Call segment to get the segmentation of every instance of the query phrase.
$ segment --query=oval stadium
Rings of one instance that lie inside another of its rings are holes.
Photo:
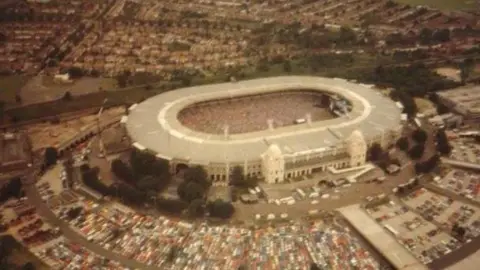
[[[395,142],[401,135],[401,111],[394,102],[370,86],[347,81],[343,79],[302,76],[283,76],[184,88],[160,94],[130,107],[128,116],[122,120],[135,147],[141,150],[152,151],[160,158],[169,160],[173,171],[196,165],[204,166],[214,185],[227,185],[232,167],[241,166],[246,176],[262,177],[267,183],[276,183],[332,167],[336,169],[365,165],[367,148],[374,143],[387,147]]]

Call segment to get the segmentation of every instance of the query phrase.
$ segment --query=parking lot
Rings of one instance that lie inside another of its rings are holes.
[[[129,208],[117,203],[101,205],[77,195],[75,203],[57,207],[53,211],[61,218],[69,222],[71,226],[88,240],[124,256],[152,266],[171,269],[236,269],[243,265],[250,266],[254,269],[309,269],[311,263],[315,262],[329,269],[378,269],[379,262],[363,247],[360,241],[347,229],[335,225],[318,222],[292,221],[286,224],[263,226],[254,229],[240,226],[236,227],[230,225],[212,226],[205,223],[189,223],[168,218],[141,215]],[[78,216],[72,219],[67,213],[71,209],[81,205],[82,210]],[[83,259],[78,259],[75,264],[84,263]],[[64,249],[72,245],[64,245]]]
[[[467,171],[454,169],[450,171],[443,177],[438,177],[434,180],[436,185],[444,189],[446,189],[460,195],[473,200],[480,201],[480,176],[475,173]]]
[[[450,158],[455,160],[477,164],[480,163],[480,144],[475,143],[474,139],[468,138],[458,138],[454,140],[449,140],[452,147],[452,153],[450,154]]]
[[[34,254],[42,260],[53,269],[87,269],[98,270],[102,269],[112,270],[125,269],[119,263],[100,257],[77,244],[70,242],[62,237],[50,246],[44,249],[34,251]]]
[[[448,234],[440,230],[437,226],[411,211],[397,201],[389,201],[388,203],[367,209],[367,213],[384,227],[388,231],[395,236],[400,243],[416,257],[425,264],[429,263],[443,255],[449,253],[454,249],[459,248],[459,242]]]
[[[475,206],[466,204],[432,192],[425,189],[421,189],[402,199],[407,205],[413,208],[427,220],[436,222],[441,225],[444,230],[451,231],[455,223],[467,229],[465,235],[467,240],[475,238],[480,235],[480,210]]]

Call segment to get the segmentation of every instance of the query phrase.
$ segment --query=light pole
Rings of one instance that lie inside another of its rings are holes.
[[[100,155],[103,156],[104,156],[104,148],[102,142],[101,133],[100,122],[100,118],[103,112],[105,104],[106,104],[108,100],[109,99],[105,98],[102,103],[102,105],[97,114],[96,123],[97,121],[97,133],[99,144]]]

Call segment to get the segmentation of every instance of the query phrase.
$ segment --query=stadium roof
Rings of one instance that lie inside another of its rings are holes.
[[[359,130],[366,139],[381,135],[386,131],[399,128],[401,111],[393,101],[367,86],[353,83],[342,79],[302,76],[284,76],[234,82],[190,87],[167,92],[150,98],[131,108],[126,125],[129,134],[137,147],[143,147],[169,159],[182,159],[194,164],[223,163],[227,162],[238,163],[260,159],[260,155],[272,144],[277,144],[283,153],[289,155],[316,151],[329,148],[343,142],[354,130]],[[177,115],[183,108],[194,103],[207,100],[278,91],[301,90],[306,89],[318,90],[339,94],[352,102],[353,107],[351,112],[346,116],[328,120],[282,127],[271,130],[266,130],[240,134],[219,135],[215,134],[208,134],[194,131],[182,125],[177,119]]]

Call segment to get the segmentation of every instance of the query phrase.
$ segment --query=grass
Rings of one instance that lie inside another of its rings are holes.
[[[22,88],[30,78],[29,76],[23,75],[10,75],[8,76],[0,76],[0,101],[2,101],[6,103],[7,104],[14,104],[15,102],[15,98],[17,91],[18,90]]]
[[[475,0],[396,0],[397,2],[405,4],[414,5],[424,5],[429,6],[433,8],[437,8],[444,11],[448,11],[469,10],[473,10],[478,9],[478,5]]]

